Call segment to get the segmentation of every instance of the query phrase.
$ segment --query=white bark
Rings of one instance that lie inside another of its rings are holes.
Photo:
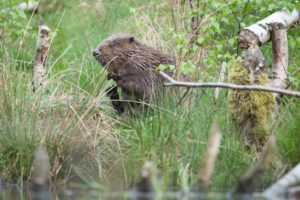
[[[239,42],[241,47],[244,48],[248,48],[249,46],[256,45],[260,45],[265,43],[269,41],[271,36],[272,27],[270,25],[274,23],[278,23],[283,25],[286,29],[288,29],[296,23],[299,22],[300,17],[298,11],[294,9],[291,13],[287,10],[284,10],[276,12],[262,20],[261,20],[254,24],[248,27],[242,29],[240,34],[239,37]]]
[[[38,2],[33,1],[29,1],[27,2],[23,2],[18,5],[17,8],[18,9],[26,11],[31,12],[37,11],[38,7]]]
[[[300,164],[299,164],[294,168],[287,174],[275,183],[265,190],[264,195],[269,199],[275,200],[279,200],[284,199],[287,192],[287,190],[289,187],[300,183]]]
[[[274,23],[272,26],[272,50],[273,54],[272,71],[270,77],[270,85],[274,87],[283,88],[285,88],[285,81],[287,77],[288,59],[289,59],[288,52],[288,47],[287,30],[282,24]]]
[[[43,24],[39,26],[39,30],[34,60],[33,75],[33,82],[34,90],[36,90],[40,88],[44,88],[46,84],[45,75],[45,64],[50,43],[50,34],[49,36],[50,29],[48,26]]]
[[[220,83],[224,81],[225,75],[225,69],[226,71],[227,64],[228,63],[224,62],[222,64],[220,73],[218,83]],[[214,94],[215,101],[218,99],[219,93],[220,88],[216,88]]]
[[[256,46],[263,44],[267,42],[271,39],[272,40],[273,56],[272,71],[270,77],[270,86],[280,88],[285,88],[285,81],[287,77],[288,59],[288,49],[287,30],[294,25],[300,22],[300,12],[294,9],[291,13],[287,10],[284,10],[276,12],[262,20],[248,27],[244,28],[241,32],[239,36],[239,43],[241,47],[247,49],[251,47]]]

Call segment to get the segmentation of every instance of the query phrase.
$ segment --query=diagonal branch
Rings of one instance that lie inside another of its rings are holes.
[[[300,98],[300,92],[296,91],[292,91],[268,86],[254,85],[239,85],[228,83],[220,83],[210,82],[206,83],[190,82],[179,81],[175,80],[164,72],[159,72],[161,76],[165,79],[169,81],[170,82],[163,85],[167,86],[180,87],[199,88],[223,88],[239,90],[249,90],[258,91],[271,92],[295,97]]]

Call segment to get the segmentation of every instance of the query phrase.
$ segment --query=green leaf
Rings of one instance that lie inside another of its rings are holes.
[[[198,37],[197,40],[197,42],[200,46],[204,41],[205,40],[204,37]]]

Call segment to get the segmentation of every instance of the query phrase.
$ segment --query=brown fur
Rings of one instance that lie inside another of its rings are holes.
[[[121,33],[113,35],[102,41],[98,47],[94,50],[93,55],[99,62],[102,65],[108,70],[108,79],[113,79],[122,90],[122,94],[123,100],[129,100],[149,102],[150,99],[155,95],[160,94],[163,87],[163,80],[155,68],[161,64],[174,64],[174,59],[167,55],[153,48],[142,43],[129,34]]]

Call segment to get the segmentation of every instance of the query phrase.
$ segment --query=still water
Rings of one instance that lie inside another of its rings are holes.
[[[0,199],[3,200],[95,200],[119,200],[160,200],[185,200],[208,199],[222,199],[226,200],[233,199],[239,199],[248,200],[252,199],[259,200],[265,199],[260,194],[256,194],[252,197],[248,196],[239,197],[235,196],[231,196],[229,192],[225,193],[209,193],[203,194],[197,193],[172,192],[152,194],[148,194],[132,192],[107,192],[90,189],[86,189],[85,187],[53,187],[47,188],[47,187],[37,189],[26,186],[21,187],[16,185],[0,185]]]

